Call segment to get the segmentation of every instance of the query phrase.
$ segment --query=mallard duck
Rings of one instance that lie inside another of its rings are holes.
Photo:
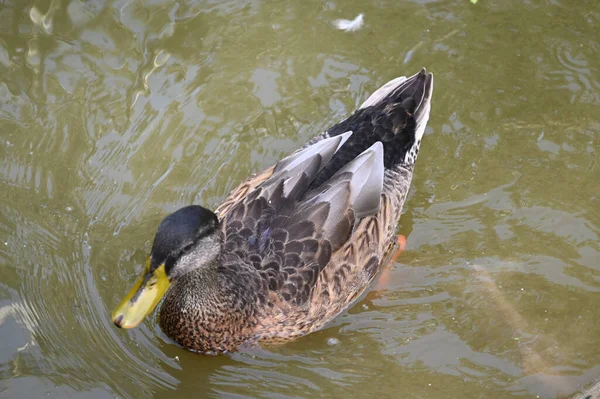
[[[198,205],[185,206],[164,218],[158,227],[150,254],[141,277],[112,315],[115,326],[123,328],[135,328],[165,297],[160,310],[159,322],[162,329],[169,337],[188,350],[205,353],[219,353],[237,350],[244,346],[287,341],[318,330],[352,304],[365,290],[386,261],[395,241],[395,231],[411,181],[416,159],[429,116],[434,76],[423,69],[413,76],[393,79],[373,93],[350,117],[310,140],[305,146],[261,173],[252,176],[232,191],[215,212]]]

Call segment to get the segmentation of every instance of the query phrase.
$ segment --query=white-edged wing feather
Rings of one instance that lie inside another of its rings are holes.
[[[277,163],[274,169],[274,175],[284,171],[289,171],[293,169],[298,165],[302,163],[306,160],[318,154],[322,157],[320,162],[319,171],[330,161],[332,157],[352,134],[352,130],[340,135],[322,140],[301,150],[295,152]]]
[[[350,192],[349,205],[354,211],[357,218],[373,215],[379,210],[384,177],[383,144],[378,141],[338,171],[322,186],[308,193],[305,198],[306,204],[315,204],[321,202],[331,202],[333,207],[339,204],[336,198],[338,194]]]

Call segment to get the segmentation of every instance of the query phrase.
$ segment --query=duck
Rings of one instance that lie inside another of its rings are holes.
[[[159,317],[159,326],[168,337],[187,350],[208,354],[228,353],[245,348],[287,342],[321,329],[355,302],[368,288],[390,256],[396,242],[396,230],[411,182],[421,142],[429,118],[433,88],[433,75],[424,68],[411,77],[396,77],[376,90],[350,116],[309,140],[304,146],[265,170],[251,176],[232,191],[214,212],[198,204],[186,206],[166,216],[159,224],[142,275],[112,313],[113,324],[122,329],[136,328],[161,302]]]

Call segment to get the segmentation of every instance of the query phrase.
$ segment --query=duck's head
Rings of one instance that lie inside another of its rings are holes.
[[[222,240],[217,216],[211,211],[200,206],[186,206],[167,216],[160,224],[156,233],[150,256],[147,260],[145,269],[139,279],[123,300],[113,312],[112,318],[115,325],[122,328],[133,328],[140,324],[143,320],[158,304],[171,284],[177,279],[195,269],[213,267],[221,250]]]

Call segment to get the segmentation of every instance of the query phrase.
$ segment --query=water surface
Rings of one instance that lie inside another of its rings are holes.
[[[0,10],[0,397],[143,398],[300,398],[327,397],[462,398],[565,397],[600,376],[600,194],[598,152],[600,145],[600,3],[593,0],[470,1],[466,0],[374,1],[78,1],[5,1]],[[198,356],[181,350],[161,333],[154,316],[134,331],[121,331],[111,326],[110,313],[141,269],[158,223],[169,211],[194,202],[215,208],[243,178],[270,165],[351,112],[378,86],[395,76],[414,73],[423,65],[436,74],[433,109],[399,231],[408,237],[408,249],[391,267],[387,278],[326,329],[284,346],[219,357]],[[365,28],[351,35],[334,29],[330,21],[365,13]]]

